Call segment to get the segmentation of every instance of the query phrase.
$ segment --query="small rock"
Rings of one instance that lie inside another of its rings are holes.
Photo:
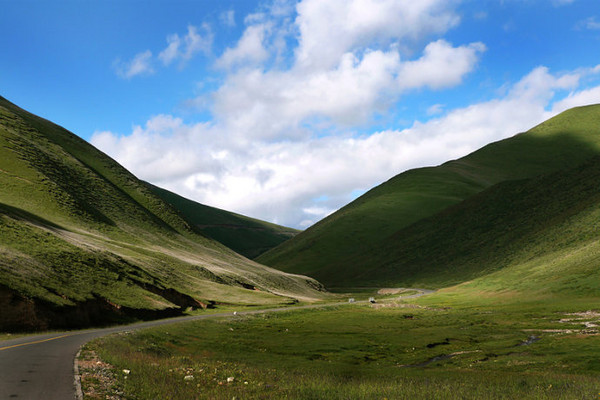
[[[128,369],[123,369],[122,372],[126,375],[128,375],[132,372]]]
[[[192,375],[187,375],[184,377],[184,381],[190,381],[194,380],[194,376]]]

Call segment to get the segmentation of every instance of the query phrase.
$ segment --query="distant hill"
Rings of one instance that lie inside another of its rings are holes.
[[[476,271],[455,273],[439,264],[434,276],[431,267],[419,272],[424,263],[438,263],[436,247],[455,254],[464,247],[444,247],[464,227],[466,235],[478,235],[472,226],[455,219],[451,225],[444,225],[445,233],[439,233],[434,223],[427,228],[423,228],[424,219],[433,216],[467,199],[477,201],[475,195],[499,183],[527,179],[576,167],[600,153],[600,105],[571,109],[539,125],[527,132],[489,145],[463,158],[434,167],[423,168],[407,171],[392,178],[290,240],[260,256],[257,261],[283,270],[310,275],[330,287],[341,286],[359,286],[367,283],[419,283],[437,286],[455,283],[480,274]],[[413,268],[403,260],[424,259]],[[418,236],[429,244],[417,241]],[[476,268],[487,268],[483,263]],[[432,237],[436,237],[436,241],[428,241]],[[502,195],[496,200],[502,202]]]
[[[266,251],[288,240],[301,231],[255,219],[231,212],[197,203],[171,192],[148,183],[149,189],[156,195],[174,207],[190,225],[192,229],[219,242],[250,259],[255,258]]]
[[[135,317],[147,318],[175,314],[188,307],[202,307],[218,303],[247,304],[273,304],[322,297],[319,283],[307,277],[287,274],[255,263],[213,240],[198,234],[184,217],[187,211],[176,209],[112,159],[75,135],[52,123],[27,112],[0,97],[0,310],[0,330],[82,326]]]

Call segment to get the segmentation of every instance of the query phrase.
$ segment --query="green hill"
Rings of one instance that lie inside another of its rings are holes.
[[[401,269],[392,267],[401,258],[418,257],[406,246],[397,251],[387,240],[394,235],[397,239],[407,227],[425,218],[432,216],[501,182],[530,178],[553,172],[576,167],[600,153],[600,106],[588,106],[569,110],[541,124],[527,132],[489,145],[465,157],[438,166],[407,171],[382,184],[290,240],[258,257],[257,261],[283,270],[310,275],[330,287],[362,285],[366,282],[428,282],[436,285],[460,281],[464,276],[427,279],[408,278],[407,274],[395,273]],[[460,229],[461,223],[455,220],[457,225],[450,228],[446,235],[451,238],[455,229]],[[378,272],[375,278],[370,274],[378,269],[387,267],[389,273]],[[438,244],[443,247],[443,234]],[[380,249],[376,255],[372,249]],[[423,248],[427,253],[432,250]]]
[[[597,222],[600,218],[600,157],[595,157],[578,167],[534,178],[500,183],[460,203],[397,232],[352,261],[346,259],[348,267],[344,275],[348,282],[363,282],[367,284],[406,285],[433,287],[445,287],[473,280],[469,285],[498,291],[507,290],[595,295],[600,287],[600,275],[597,268],[600,263],[600,233]],[[353,265],[364,265],[370,261],[374,268],[352,268]]]
[[[148,184],[148,186],[153,193],[178,210],[194,230],[221,243],[246,257],[252,259],[284,242],[299,233],[300,231],[259,220],[216,208],[197,203],[164,189]]]
[[[156,195],[143,183],[113,160],[83,140],[55,124],[26,112],[0,97],[0,308],[0,329],[11,329],[82,326],[122,318],[173,315],[188,307],[202,307],[217,303],[250,304],[271,304],[322,297],[318,283],[307,277],[286,274],[252,262],[219,243],[196,233],[180,211]]]

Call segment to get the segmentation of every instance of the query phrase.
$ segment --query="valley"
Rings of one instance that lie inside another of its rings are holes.
[[[600,393],[598,293],[600,286],[597,220],[600,216],[600,131],[600,107],[574,108],[528,131],[442,165],[404,172],[303,232],[199,204],[137,179],[113,160],[65,130],[2,99],[0,106],[0,143],[4,157],[0,159],[0,327],[4,333],[84,328],[155,319],[146,329],[109,328],[87,336],[81,331],[58,333],[52,344],[68,337],[79,337],[83,398],[191,399],[270,398],[388,398],[593,399]],[[0,342],[0,357],[16,350],[28,337]]]

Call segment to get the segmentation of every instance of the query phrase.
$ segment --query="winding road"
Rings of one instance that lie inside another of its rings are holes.
[[[228,317],[232,317],[232,312],[180,317],[146,322],[129,325],[107,328],[55,333],[21,337],[0,342],[0,400],[11,399],[36,400],[58,400],[81,399],[81,394],[75,369],[74,359],[81,346],[93,339],[114,333],[194,320]],[[333,303],[237,312],[237,316],[266,313],[284,312],[292,310],[336,306],[349,304],[345,303]],[[416,295],[406,296],[401,298],[412,298],[432,293],[428,290],[417,289],[421,292]]]

